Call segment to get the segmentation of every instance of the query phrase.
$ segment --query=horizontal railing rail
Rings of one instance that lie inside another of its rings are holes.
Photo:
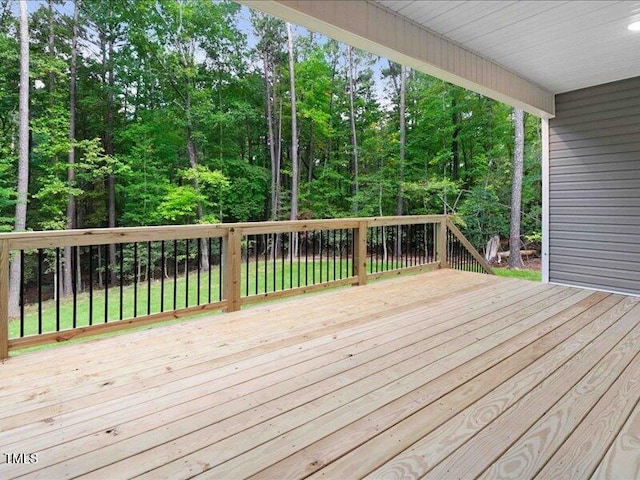
[[[492,273],[484,260],[445,215],[377,217],[200,225],[29,232],[0,234],[0,358],[6,358],[11,350],[71,339],[216,310],[236,311],[246,304],[340,286],[366,284],[368,280],[406,273],[446,268]],[[15,288],[19,297],[18,305],[10,311],[10,265],[17,262],[20,275]]]

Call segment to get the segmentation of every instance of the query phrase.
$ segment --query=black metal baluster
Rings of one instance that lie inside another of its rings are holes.
[[[339,279],[343,279],[343,247],[344,229],[340,229],[339,242],[339,256],[340,266],[339,275]],[[335,244],[334,247],[335,249]]]
[[[294,233],[296,236],[298,232],[289,232],[288,238],[289,268],[289,288],[293,288],[293,263],[294,247],[294,243],[293,239]]]
[[[20,266],[19,293],[20,315],[20,337],[24,337],[25,322],[24,313],[24,305],[25,301],[24,290],[24,277],[25,261],[25,257],[24,250],[20,250]]]
[[[306,232],[304,239],[304,282],[305,286],[309,284],[309,232]],[[313,251],[313,246],[312,249]]]
[[[255,235],[254,251],[255,255],[255,260],[254,264],[255,272],[255,293],[257,296],[259,289],[258,290],[259,277],[258,267],[259,263],[258,242],[258,235]]]
[[[410,241],[411,261],[411,265],[416,265],[417,263],[417,258],[416,254],[417,250],[417,242],[415,237],[416,233],[417,226],[415,225],[411,225],[410,228],[411,235],[410,236]]]
[[[189,239],[186,239],[185,242],[185,308],[189,307],[189,243]]]
[[[163,239],[161,242],[161,251],[160,270],[161,268],[160,275],[160,281],[161,285],[160,286],[161,290],[160,295],[160,312],[164,312],[164,307],[165,285],[165,266],[166,262],[165,247],[165,242]]]
[[[350,252],[352,261],[351,262],[351,276],[355,276],[356,275],[355,268],[356,268],[355,261],[355,228],[351,230]]]
[[[416,253],[418,249],[417,245],[418,245],[417,238],[416,240],[417,225],[411,225],[410,228],[410,241],[409,239],[410,247],[411,265],[413,266],[417,265],[417,258]]]
[[[284,238],[285,240],[285,235],[284,232],[281,236],[281,289],[284,290],[285,288],[285,249],[284,245],[285,243]]]
[[[405,237],[404,235],[405,243],[405,267],[409,267],[413,264],[411,262],[412,258],[411,245],[412,225],[405,225],[404,228]]]
[[[353,276],[353,272],[349,270],[349,257],[351,252],[350,251],[350,235],[352,235],[353,229],[347,229],[346,232],[346,243],[345,247],[346,259],[346,273],[347,277],[349,277]]]
[[[376,268],[377,268],[378,259],[377,242],[378,242],[377,235],[377,226],[374,226],[368,229],[369,239],[370,244],[368,246],[370,249],[370,273],[377,272]]]
[[[93,246],[90,245],[89,248],[89,325],[93,325]]]
[[[383,267],[385,271],[389,271],[389,239],[388,230],[386,227],[382,227],[383,241],[383,259],[384,264]]]
[[[250,244],[249,236],[247,236],[246,244],[245,267],[246,272],[245,277],[245,295],[249,297],[249,288],[250,268],[250,260],[249,262],[250,254],[250,248],[251,242]],[[211,298],[209,301],[211,302]]]
[[[212,267],[212,238],[208,236],[207,240],[208,262],[208,303],[212,303],[212,271],[211,273]],[[247,278],[248,280],[248,275]]]
[[[40,247],[38,250],[38,333],[41,334],[42,332],[42,287],[43,277],[42,273],[43,257],[43,251]]]
[[[197,305],[200,305],[201,301],[201,270],[203,267],[201,264],[201,243],[202,239],[196,239],[197,245],[197,264],[196,262],[197,268],[197,296],[196,294]]]
[[[73,305],[72,322],[73,328],[77,328],[77,303],[78,277],[77,273],[78,263],[78,247],[74,245],[71,249],[72,255],[72,285],[73,301]]]
[[[151,308],[152,292],[151,294],[152,287],[152,283],[151,279],[152,275],[152,250],[151,243],[150,240],[147,244],[147,315],[151,315]]]
[[[316,267],[315,263],[316,259],[316,246],[315,235],[315,231],[313,232],[314,234],[312,240],[312,262],[313,266],[312,275],[313,285],[315,285],[316,281]]]
[[[404,266],[405,268],[409,266],[410,266],[410,225],[405,225],[403,229],[404,231],[405,246],[404,251],[405,258],[404,262]]]
[[[274,233],[273,237],[273,241],[272,248],[273,253],[272,257],[273,263],[273,291],[275,292],[277,288],[276,283],[277,285],[277,277],[276,266],[277,262],[276,259],[277,255],[278,235]]]
[[[264,293],[268,293],[268,252],[269,248],[268,241],[268,235],[264,233],[263,237],[264,241]]]
[[[333,244],[332,248],[333,252],[333,279],[335,282],[337,274],[336,265],[336,231],[334,228],[333,233]]]
[[[173,282],[173,311],[177,310],[177,279],[178,265],[177,244],[177,240],[173,240],[173,253],[174,259]]]
[[[104,274],[105,284],[104,309],[104,323],[107,323],[108,319],[108,291],[110,280],[109,245],[104,245],[105,266],[105,270]]]
[[[394,225],[396,226],[391,227],[391,232],[393,239],[391,243],[391,269],[394,270],[398,267],[398,225]]]
[[[297,259],[297,286],[300,287],[301,285],[301,264],[300,251],[301,245],[300,247],[301,237],[301,232],[296,232],[296,247],[295,252]],[[306,234],[305,237],[306,239]]]
[[[373,273],[373,240],[374,242],[373,236],[373,232],[368,228],[366,229],[367,239],[367,247],[369,251],[369,273]]]
[[[218,272],[219,279],[218,284],[218,300],[222,302],[223,280],[222,256],[223,249],[222,244],[223,246],[223,241],[222,237],[218,237],[218,263],[219,267]],[[248,271],[247,274],[248,276]]]
[[[120,295],[119,302],[119,319],[122,320],[123,318],[123,300],[124,296],[123,294],[124,274],[123,276],[124,270],[124,265],[123,244],[121,243],[118,244],[119,256],[119,297]]]
[[[427,251],[428,247],[428,229],[427,224],[423,225],[421,229],[422,237],[422,262],[423,264],[428,263],[428,255]]]
[[[384,258],[383,248],[384,244],[383,233],[383,226],[378,226],[377,237],[378,235],[376,253],[377,253],[376,264],[376,272],[380,271],[384,271],[384,266],[383,262]]]
[[[320,269],[319,282],[322,283],[323,281],[323,230],[320,230],[319,247],[319,254],[320,260],[319,258]]]
[[[133,273],[134,275],[133,281],[134,293],[134,300],[133,298],[134,303],[133,314],[134,318],[137,317],[138,299],[138,294],[137,296],[138,288],[138,245],[135,241],[133,245],[134,251]]]
[[[60,297],[62,278],[61,279],[60,256],[60,249],[56,247],[55,252],[55,267],[56,283],[55,287],[56,323],[56,331],[60,331]]]
[[[211,273],[212,267],[212,238],[208,236],[207,241],[207,248],[208,256],[207,254],[208,262],[208,303],[212,303],[212,296],[211,292],[212,288],[212,271]]]

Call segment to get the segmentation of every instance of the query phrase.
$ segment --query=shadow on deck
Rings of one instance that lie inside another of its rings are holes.
[[[442,270],[268,304],[241,311],[13,357],[0,366],[0,444],[4,455],[0,477],[60,478],[87,475],[92,478],[186,478],[197,475],[207,478],[298,478],[310,476],[329,478],[474,478],[478,476],[509,478],[580,478],[584,477],[635,478],[639,469],[640,399],[640,309],[637,298],[449,270]]]

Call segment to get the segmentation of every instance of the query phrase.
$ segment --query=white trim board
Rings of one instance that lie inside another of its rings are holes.
[[[636,294],[628,292],[606,289],[598,288],[572,284],[557,282],[549,282],[549,284],[554,285],[567,287],[576,288],[598,292],[602,292],[621,295],[632,297],[640,298],[640,294]]]
[[[549,268],[550,264],[549,259],[550,234],[549,221],[549,202],[550,198],[549,187],[550,158],[549,143],[549,119],[541,118],[541,155],[542,191],[542,283],[549,283]]]

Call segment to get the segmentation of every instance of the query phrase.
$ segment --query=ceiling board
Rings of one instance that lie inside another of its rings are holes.
[[[539,1],[527,0],[512,2],[470,0],[449,2],[423,0],[402,2],[381,0],[377,3],[474,52],[499,64],[550,91],[557,93],[631,77],[640,76],[640,33],[629,32],[625,27],[634,20],[640,20],[640,1]]]

